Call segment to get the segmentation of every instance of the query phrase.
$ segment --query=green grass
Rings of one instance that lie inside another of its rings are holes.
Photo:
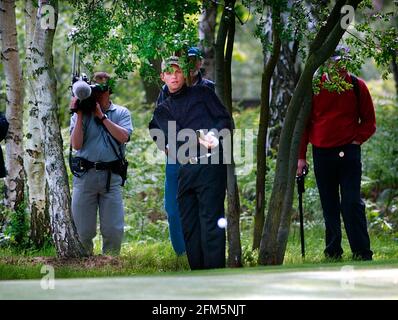
[[[397,104],[391,99],[385,99],[386,95],[375,92],[384,99],[374,101],[377,106],[378,132],[364,147],[363,161],[364,165],[364,174],[370,177],[363,189],[367,199],[367,212],[372,214],[368,219],[371,232],[371,245],[374,252],[374,262],[353,262],[344,230],[343,243],[344,254],[342,262],[330,262],[323,258],[324,238],[321,209],[314,176],[312,170],[306,180],[306,192],[304,196],[304,218],[307,223],[305,231],[306,247],[306,259],[301,259],[300,240],[297,222],[293,222],[283,266],[257,267],[257,252],[251,252],[251,242],[255,204],[255,168],[247,175],[238,175],[242,213],[240,221],[243,253],[245,268],[234,270],[200,271],[203,275],[209,272],[244,272],[252,270],[278,271],[333,267],[344,265],[372,266],[397,265],[398,259],[398,237],[395,221],[398,196],[391,200],[388,206],[383,199],[376,201],[372,195],[375,183],[392,188],[395,177],[394,164],[397,158],[395,144],[397,130],[395,130]],[[164,172],[164,155],[158,164],[150,164],[147,157],[152,155],[151,149],[154,145],[147,132],[147,124],[151,116],[152,108],[138,103],[132,106],[135,129],[131,141],[127,147],[127,155],[129,162],[129,177],[123,191],[125,211],[126,230],[125,234],[126,242],[123,246],[121,255],[118,259],[96,263],[89,260],[75,263],[56,263],[55,269],[58,278],[117,276],[172,274],[180,275],[191,274],[186,257],[176,257],[168,240],[168,228],[163,206]],[[47,247],[41,250],[18,250],[7,248],[0,248],[0,280],[11,279],[37,279],[42,277],[40,270],[45,260],[36,257],[55,257],[54,247]],[[237,128],[251,128],[257,130],[259,108],[234,111],[234,116]],[[267,174],[266,191],[267,204],[271,192],[275,168],[275,161],[271,159],[268,163],[269,169]],[[63,129],[66,163],[68,154],[69,128]],[[99,238],[95,238],[95,253],[99,255],[101,245]],[[375,87],[384,90],[385,85],[379,84]],[[293,207],[297,208],[296,195]],[[396,229],[390,230],[389,224]]]
[[[115,258],[96,256],[96,258],[67,261],[60,261],[55,259],[55,251],[51,246],[39,251],[30,250],[20,251],[3,247],[0,251],[0,280],[23,279],[42,279],[41,267],[45,264],[54,264],[56,278],[75,278],[146,275],[191,275],[186,256],[177,257],[173,251],[169,242],[161,241],[157,243],[150,243],[130,242],[123,245],[120,257]],[[326,260],[323,256],[323,229],[318,226],[306,229],[306,257],[303,261],[301,257],[299,234],[294,225],[290,236],[283,266],[257,266],[257,253],[249,250],[249,246],[244,246],[245,268],[215,270],[195,272],[195,274],[232,273],[237,272],[241,273],[261,270],[265,272],[302,271],[317,268],[334,268],[349,264],[359,267],[373,267],[398,266],[398,242],[388,236],[380,235],[371,235],[372,247],[374,253],[374,261],[368,262],[352,261],[347,239],[343,238],[343,246],[345,253],[342,261],[336,262]],[[96,251],[98,254],[100,246],[96,241]],[[38,257],[47,257],[50,261],[46,260]]]

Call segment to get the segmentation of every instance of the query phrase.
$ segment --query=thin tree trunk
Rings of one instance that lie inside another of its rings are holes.
[[[225,91],[225,99],[224,103],[232,116],[232,75],[231,70],[232,60],[233,48],[235,36],[235,19],[231,19],[228,26],[228,32],[226,42],[226,46],[224,62],[225,68],[225,85],[224,83]]]
[[[15,0],[0,0],[0,26],[2,50],[1,55],[6,82],[6,117],[9,123],[9,130],[6,139],[6,155],[5,163],[7,171],[7,175],[5,180],[6,190],[6,206],[12,210],[16,210],[20,207],[24,200],[24,179],[23,156],[23,94],[24,88],[22,71],[19,59],[19,54],[17,40],[16,20],[15,9]]]
[[[292,215],[292,205],[295,186],[296,166],[291,166],[289,169],[289,175],[287,189],[285,198],[286,200],[282,210],[280,226],[278,231],[277,242],[277,258],[278,264],[282,264],[284,259],[284,254],[286,250]],[[297,121],[295,130],[293,134],[292,145],[292,150],[289,161],[290,163],[297,162],[300,143],[311,109],[312,101],[312,91],[310,89],[305,95],[305,99]]]
[[[398,67],[397,63],[395,59],[394,58],[391,62],[391,67],[394,78],[395,84],[396,92],[397,98],[398,96]]]
[[[158,83],[150,81],[148,81],[143,78],[142,77],[142,81],[145,93],[145,97],[146,103],[151,104],[156,102],[158,97],[160,88]],[[158,75],[160,73],[161,65],[161,60],[159,59],[152,59],[151,62],[155,69]]]
[[[289,184],[294,184],[294,178],[293,174],[297,166],[297,157],[293,159],[295,154],[297,155],[298,150],[293,150],[293,146],[298,149],[298,144],[292,144],[293,134],[296,128],[296,122],[299,114],[304,106],[304,102],[306,98],[303,94],[310,92],[313,75],[316,70],[332,53],[343,35],[345,31],[340,25],[341,7],[345,4],[352,5],[355,9],[362,0],[342,1],[338,0],[335,5],[325,25],[321,27],[310,47],[310,53],[288,108],[286,119],[282,131],[280,144],[278,153],[274,183],[270,201],[268,213],[260,245],[259,258],[259,264],[281,264],[283,260],[280,259],[281,254],[278,255],[278,234],[283,214],[291,214],[291,206],[293,193]],[[308,114],[302,113],[301,121],[307,118]]]
[[[232,108],[231,69],[231,62],[234,34],[234,11],[224,9],[217,36],[216,47],[216,92],[219,98],[229,110],[232,118]],[[228,245],[229,243],[228,254],[228,265],[231,267],[238,267],[242,266],[240,236],[239,226],[240,204],[238,188],[235,171],[235,165],[231,156],[232,164],[227,166],[227,199],[228,205],[227,216],[228,222],[227,227]],[[233,8],[235,4],[235,0],[230,0],[225,2],[225,7]],[[228,35],[227,52],[223,51],[227,40]],[[230,24],[233,24],[232,29]]]
[[[236,174],[235,173],[235,165],[233,157],[233,142],[232,144],[233,135],[231,135],[231,157],[232,163],[227,166],[227,188],[228,210],[228,225],[227,229],[228,245],[228,267],[242,267],[242,254],[240,236],[240,200]],[[231,68],[233,48],[235,33],[235,19],[232,18],[229,24],[226,49],[225,58],[225,104],[232,118],[232,81]]]
[[[269,153],[270,147],[277,151],[279,144],[279,140],[288,105],[292,96],[300,74],[299,64],[297,63],[298,43],[297,41],[290,41],[282,44],[280,56],[272,79],[272,83],[270,109],[269,129],[267,135],[267,154]]]
[[[204,55],[204,59],[203,64],[204,71],[203,75],[208,79],[215,80],[215,32],[217,12],[217,4],[212,1],[204,1],[204,7],[201,14],[199,18],[199,34],[200,46],[202,51]]]
[[[267,63],[264,52],[264,67],[262,76],[261,97],[261,103],[259,127],[257,142],[257,164],[256,187],[256,209],[254,223],[253,249],[258,249],[260,245],[261,236],[264,223],[265,199],[266,160],[266,140],[269,121],[270,107],[270,93],[271,81],[274,71],[274,70],[279,58],[281,42],[279,34],[280,12],[277,7],[272,9],[272,27],[273,49]]]
[[[228,31],[228,26],[229,12],[224,9],[220,20],[217,35],[215,47],[215,73],[216,91],[217,95],[221,101],[225,104],[225,47]],[[229,4],[236,1],[230,0],[225,1],[225,6],[229,6]]]
[[[28,49],[28,59],[32,65],[32,85],[37,103],[41,135],[44,147],[46,178],[48,183],[49,209],[51,220],[52,234],[57,253],[59,257],[80,257],[86,254],[79,240],[72,217],[70,204],[71,200],[67,174],[63,156],[63,147],[61,134],[57,116],[56,81],[53,62],[52,49],[53,41],[58,15],[58,1],[54,0],[49,4],[53,6],[55,16],[53,29],[49,28],[45,29],[40,26],[40,19],[46,19],[42,15],[41,8],[45,3],[39,0],[39,11],[36,22],[34,34],[31,44]]]

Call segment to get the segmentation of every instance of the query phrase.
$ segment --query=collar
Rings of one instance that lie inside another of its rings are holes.
[[[186,84],[184,84],[181,89],[173,93],[172,94],[169,90],[169,95],[172,97],[176,97],[182,95],[186,92],[187,88]]]
[[[106,112],[111,111],[115,111],[116,109],[116,104],[115,106],[111,100],[110,102],[110,106]]]
[[[202,84],[203,77],[200,71],[199,70],[197,77],[197,81],[191,85],[193,85],[193,86]]]

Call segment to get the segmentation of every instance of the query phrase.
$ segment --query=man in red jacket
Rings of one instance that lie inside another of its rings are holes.
[[[342,215],[349,242],[354,259],[365,260],[372,260],[373,253],[370,249],[370,244],[365,213],[365,206],[360,196],[361,172],[361,145],[374,134],[376,127],[374,108],[370,94],[364,81],[351,75],[344,69],[340,69],[339,72],[346,82],[353,84],[352,88],[339,93],[328,91],[325,87],[325,83],[330,80],[328,74],[323,74],[319,93],[313,96],[311,114],[301,142],[298,164],[297,174],[301,175],[304,167],[307,166],[306,157],[307,146],[309,142],[313,145],[313,152],[314,170],[322,206],[326,230],[326,243],[325,256],[334,259],[340,259],[343,252],[341,245],[341,232],[340,211]],[[346,58],[347,48],[339,47],[331,58],[332,64]]]

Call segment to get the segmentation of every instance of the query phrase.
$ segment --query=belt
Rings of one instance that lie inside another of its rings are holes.
[[[203,155],[199,156],[195,156],[188,159],[188,162],[191,164],[198,164],[201,158],[202,159],[207,158],[211,157],[211,156],[216,154],[216,152],[212,152],[214,153],[207,153]]]
[[[111,175],[113,169],[118,167],[118,165],[120,162],[120,160],[117,160],[109,162],[92,162],[85,159],[84,160],[84,166],[87,170],[93,168],[97,171],[106,170],[108,171],[107,177],[106,190],[108,193],[110,189],[110,185]]]
[[[109,162],[93,162],[86,160],[85,159],[84,164],[85,168],[88,169],[94,168],[96,171],[105,170],[110,170],[119,164],[119,160],[117,160]]]

